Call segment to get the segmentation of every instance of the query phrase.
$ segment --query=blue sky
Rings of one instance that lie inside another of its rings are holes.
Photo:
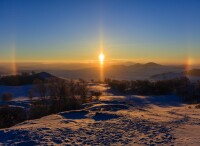
[[[190,60],[195,63],[199,63],[200,45],[200,1],[196,0],[0,0],[0,55],[1,61],[9,61],[14,58],[17,61],[56,61],[60,62],[67,61],[79,61],[96,60],[100,50],[100,42],[102,44],[105,55],[108,60],[129,60],[137,62],[154,61],[166,63],[181,63]]]

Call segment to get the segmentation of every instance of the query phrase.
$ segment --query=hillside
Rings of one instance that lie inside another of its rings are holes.
[[[102,85],[98,85],[94,88],[100,88],[105,94],[101,97],[101,101],[97,103],[85,104],[82,110],[64,112],[44,117],[40,119],[27,121],[7,129],[0,130],[0,144],[7,145],[178,145],[199,145],[200,133],[199,135],[200,125],[200,113],[199,109],[195,109],[193,104],[189,109],[186,104],[182,104],[179,98],[175,96],[126,96],[112,95],[106,86]]]
[[[33,82],[37,79],[44,81],[50,79],[59,79],[59,78],[50,74],[46,72],[39,72],[41,73],[30,74],[26,74],[12,75],[2,76],[0,79],[0,85],[11,86],[17,86],[28,85],[33,84]]]

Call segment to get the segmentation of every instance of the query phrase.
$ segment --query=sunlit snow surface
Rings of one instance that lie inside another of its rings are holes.
[[[100,102],[85,104],[83,110],[69,111],[63,112],[38,119],[24,122],[10,128],[0,130],[0,143],[3,145],[198,145],[200,144],[200,135],[198,131],[200,130],[200,110],[194,108],[194,104],[188,109],[188,105],[182,104],[178,97],[172,95],[162,96],[134,96],[136,95],[128,96],[118,95],[112,91],[105,85],[91,85],[91,89],[100,90],[104,92]]]

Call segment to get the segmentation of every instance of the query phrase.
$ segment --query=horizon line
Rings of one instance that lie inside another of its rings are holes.
[[[1,60],[0,65],[3,64],[14,64],[12,63],[17,64],[94,64],[99,63],[99,60],[89,60],[73,61],[49,61],[45,60],[47,61],[14,61],[16,62],[10,61],[2,61]],[[113,64],[111,63],[116,64],[114,63],[118,64],[123,63],[121,64],[125,63],[123,64],[130,63],[135,64],[139,63],[141,64],[154,63],[162,65],[187,65],[191,66],[200,65],[200,63],[193,64],[181,63],[167,63],[152,61],[136,61],[125,59],[113,59],[109,60],[105,60],[104,62],[108,63],[109,64]]]

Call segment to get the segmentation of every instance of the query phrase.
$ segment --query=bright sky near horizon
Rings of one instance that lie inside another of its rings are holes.
[[[138,62],[143,62],[154,61],[160,63],[193,63],[200,64],[200,0],[0,0],[0,62],[18,61],[27,62],[43,61],[50,62],[84,61],[93,60],[97,60],[102,48],[105,55],[105,59],[112,60],[124,60]]]

